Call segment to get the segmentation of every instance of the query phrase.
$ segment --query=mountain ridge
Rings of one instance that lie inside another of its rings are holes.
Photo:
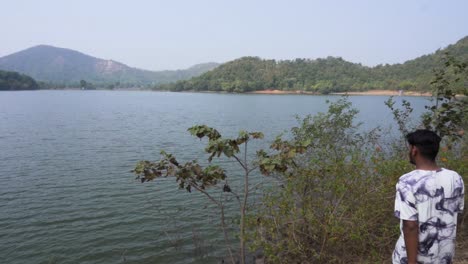
[[[274,89],[288,91],[304,91],[324,94],[332,92],[363,91],[374,89],[385,89],[426,91],[430,90],[430,85],[433,75],[433,70],[443,66],[445,53],[447,52],[463,62],[468,63],[468,35],[455,43],[429,54],[417,57],[403,63],[379,65],[372,67],[350,62],[338,57],[332,57],[313,59],[275,60],[256,57],[243,57],[220,65],[216,68],[199,76],[189,79],[170,84],[158,84],[154,89],[159,90],[182,91],[190,90],[199,91],[248,92]]]
[[[428,90],[433,69],[440,66],[444,53],[448,52],[463,61],[468,61],[468,35],[455,43],[433,52],[402,63],[369,66],[347,61],[339,57],[332,57],[313,59],[278,60],[255,57],[242,57],[222,64],[214,63],[198,64],[184,70],[151,71],[135,68],[111,59],[107,60],[91,56],[74,50],[46,45],[38,45],[0,58],[0,70],[13,71],[28,75],[39,81],[76,85],[82,80],[96,84],[117,84],[121,86],[137,86],[154,87],[159,90],[184,91],[182,90],[241,92],[271,89],[305,91],[321,93],[351,91],[358,91],[376,89]]]
[[[81,80],[84,80],[96,83],[112,83],[116,82],[123,83],[145,85],[161,83],[167,83],[190,78],[210,70],[220,65],[216,63],[204,63],[195,65],[187,69],[180,70],[151,71],[128,66],[129,65],[110,59],[102,59],[71,49],[57,47],[49,45],[40,44],[0,58],[0,70],[13,71],[28,75],[39,81],[68,84],[77,83]]]

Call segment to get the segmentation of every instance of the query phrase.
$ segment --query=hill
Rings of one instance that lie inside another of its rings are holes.
[[[0,69],[0,91],[9,90],[34,90],[39,89],[39,86],[35,80],[29,76],[17,73],[18,72],[14,72],[2,71]]]
[[[140,85],[163,83],[172,82],[193,77],[210,70],[219,65],[215,63],[198,64],[186,70],[166,71],[159,71],[157,72],[139,69],[130,67],[122,63],[111,60],[106,60],[93,57],[77,51],[45,45],[40,45],[0,58],[0,69],[4,70],[15,71],[26,74],[40,81],[64,84],[78,84],[80,80],[84,80],[98,84],[109,83],[133,84]]]
[[[257,57],[245,57],[223,64],[212,70],[192,79],[169,84],[156,85],[155,89],[162,90],[182,91],[186,90],[209,91],[245,92],[272,89],[316,92],[321,93],[352,91],[362,91],[374,89],[396,89],[420,91],[429,91],[434,68],[441,67],[446,52],[468,63],[468,36],[456,43],[436,52],[406,62],[402,64],[386,65],[380,65],[373,67],[364,66],[360,64],[348,62],[341,58],[333,57],[328,57],[324,59],[300,59],[279,61],[262,59]]]

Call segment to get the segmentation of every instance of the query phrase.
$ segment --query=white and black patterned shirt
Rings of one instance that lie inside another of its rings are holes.
[[[419,227],[419,241],[417,261],[423,264],[429,263],[434,264],[449,264],[453,262],[455,247],[455,242],[457,223],[457,214],[463,210],[464,206],[464,184],[460,175],[454,171],[443,169],[437,171],[415,170],[400,177],[399,181],[396,186],[395,211],[395,216],[400,219],[400,226],[401,234],[397,242],[393,255],[393,264],[403,264],[407,263],[407,256],[402,228],[403,220],[418,221]]]

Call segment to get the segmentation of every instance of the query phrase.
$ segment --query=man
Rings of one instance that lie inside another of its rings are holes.
[[[409,144],[409,158],[411,163],[415,165],[416,169],[400,177],[399,181],[396,186],[395,211],[395,216],[399,218],[401,234],[397,242],[393,255],[393,263],[415,264],[420,263],[448,264],[453,262],[457,222],[457,214],[463,210],[464,204],[464,184],[460,175],[453,171],[438,167],[435,160],[438,153],[441,138],[433,132],[428,130],[418,130],[408,134],[406,138]]]

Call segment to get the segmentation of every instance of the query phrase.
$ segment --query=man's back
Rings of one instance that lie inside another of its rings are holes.
[[[457,223],[457,214],[463,210],[464,204],[464,186],[463,181],[460,175],[453,171],[445,169],[438,170],[415,170],[400,177],[400,179],[396,187],[397,191],[395,203],[395,216],[403,220],[417,221],[419,226],[418,262],[423,263],[451,263],[454,255],[455,242]],[[402,234],[397,242],[393,257],[393,263],[406,263],[406,249],[402,230]]]

